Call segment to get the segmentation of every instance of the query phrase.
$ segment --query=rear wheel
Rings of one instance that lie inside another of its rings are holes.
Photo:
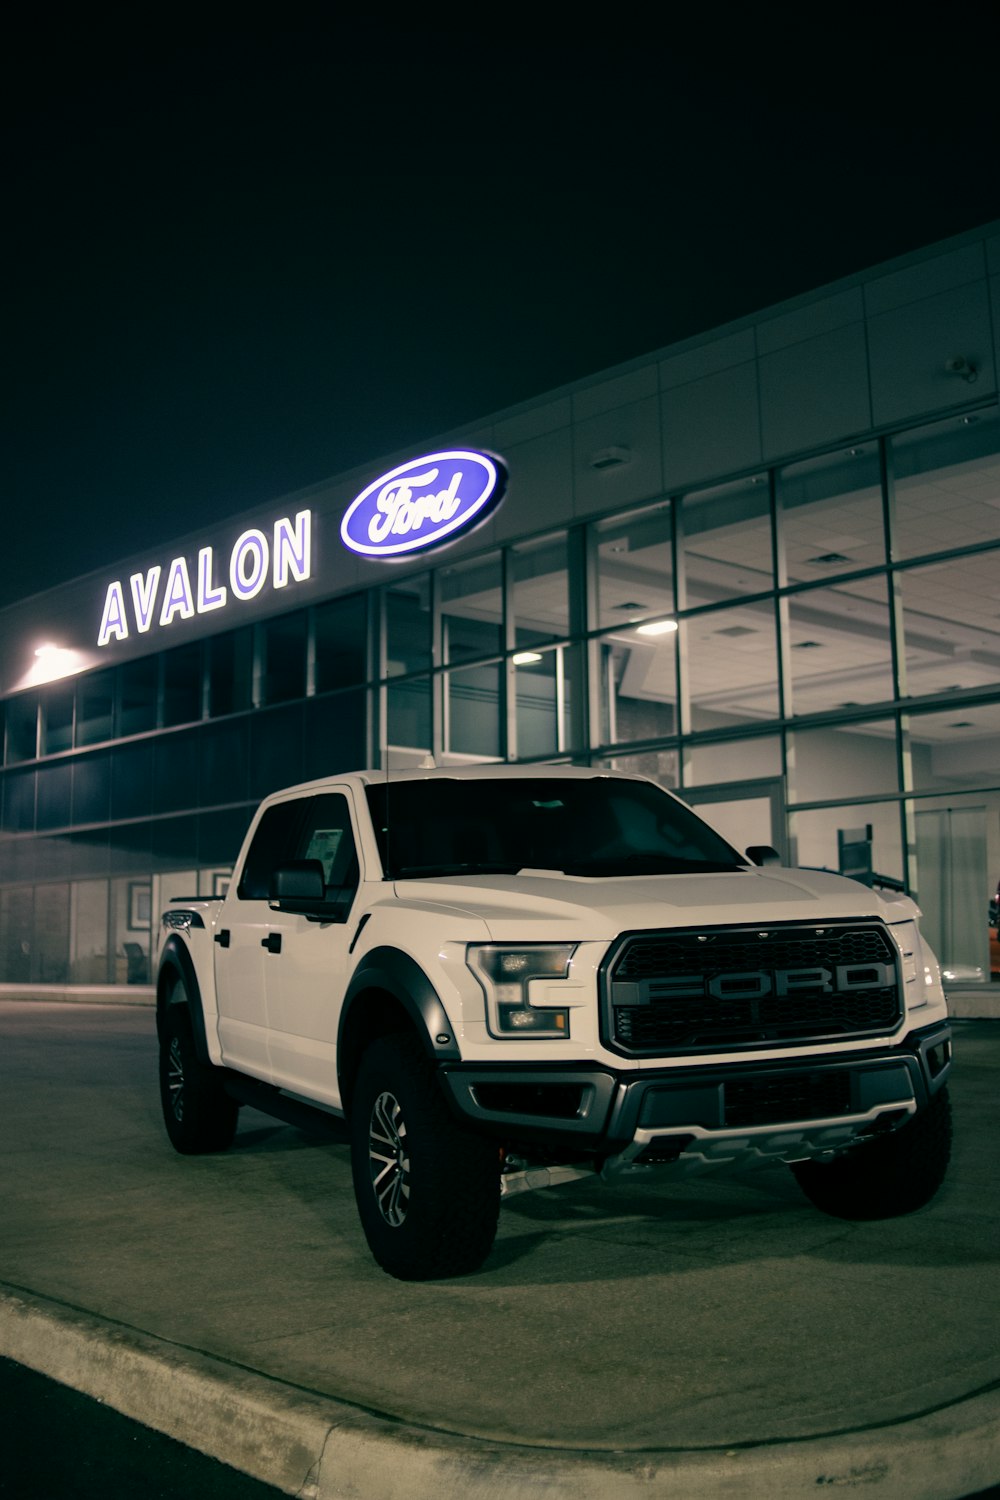
[[[851,1150],[829,1162],[811,1161],[792,1164],[792,1172],[807,1197],[824,1212],[844,1219],[871,1220],[907,1215],[930,1202],[943,1182],[951,1155],[951,1114],[947,1088],[943,1085],[927,1107],[897,1131]]]
[[[197,1055],[184,988],[181,982],[175,989],[172,1002],[166,1007],[160,1043],[159,1074],[161,1105],[167,1134],[175,1149],[185,1155],[224,1151],[233,1143],[237,1122],[239,1105],[226,1094],[216,1069],[201,1062]]]
[[[433,1070],[416,1037],[400,1035],[377,1040],[364,1055],[355,1087],[351,1118],[352,1169],[359,1214],[372,1255],[382,1268],[400,1280],[423,1280],[464,1274],[479,1268],[489,1253],[496,1235],[500,1186],[499,1153],[495,1143],[462,1129],[449,1112]]]

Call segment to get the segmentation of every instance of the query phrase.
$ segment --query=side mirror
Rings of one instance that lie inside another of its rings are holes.
[[[272,873],[269,890],[269,905],[280,910],[304,915],[319,914],[330,907],[326,899],[324,868],[320,860],[297,860],[276,868]]]
[[[759,845],[747,846],[746,853],[747,857],[756,865],[760,867],[780,866],[781,860],[777,851],[772,846]]]

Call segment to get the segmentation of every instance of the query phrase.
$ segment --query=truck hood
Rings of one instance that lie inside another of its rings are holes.
[[[909,898],[884,899],[879,893],[849,879],[826,872],[797,869],[754,867],[727,873],[587,878],[550,871],[523,870],[516,875],[491,875],[417,879],[396,882],[396,897],[401,901],[460,910],[483,921],[494,941],[564,940],[575,937],[581,940],[611,939],[624,930],[742,923],[849,919],[872,916],[899,922],[917,914]]]

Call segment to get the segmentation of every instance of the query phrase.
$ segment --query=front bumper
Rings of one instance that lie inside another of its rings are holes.
[[[772,1160],[801,1160],[840,1150],[869,1135],[896,1128],[922,1108],[947,1078],[952,1054],[948,1022],[913,1031],[896,1044],[846,1054],[655,1069],[617,1073],[606,1068],[456,1064],[442,1068],[442,1080],[452,1106],[467,1125],[523,1147],[533,1144],[599,1158],[608,1174],[666,1162],[684,1161],[690,1167]]]

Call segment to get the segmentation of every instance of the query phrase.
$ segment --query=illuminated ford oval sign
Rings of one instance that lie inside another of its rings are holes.
[[[448,450],[413,459],[374,480],[351,503],[341,522],[341,537],[346,547],[360,554],[378,557],[407,553],[439,544],[484,519],[503,496],[507,475],[503,464],[493,455],[471,450]]]

